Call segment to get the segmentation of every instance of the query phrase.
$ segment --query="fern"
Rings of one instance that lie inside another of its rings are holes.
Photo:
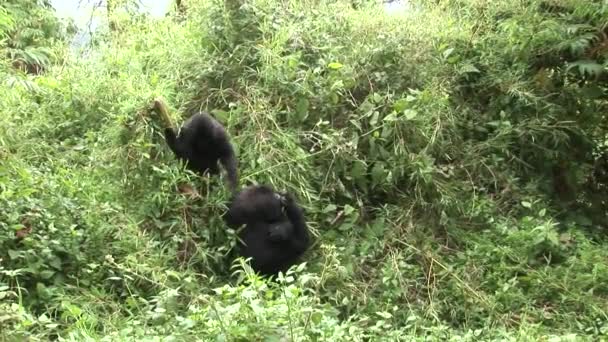
[[[574,35],[579,33],[580,32],[588,32],[593,31],[596,29],[594,27],[588,24],[571,24],[573,25],[568,25],[566,28],[566,33],[570,35]]]
[[[3,39],[8,37],[8,32],[13,30],[14,26],[14,21],[5,8],[1,7],[0,8],[0,39]],[[0,44],[1,47],[4,44]]]
[[[596,34],[596,28],[587,24],[578,24],[566,26],[564,34],[567,38],[557,45],[557,51],[568,51],[574,56],[581,56],[598,38]]]
[[[582,55],[585,51],[587,49],[592,46],[592,44],[597,38],[596,34],[591,33],[587,33],[572,40],[568,42],[568,49],[573,55],[578,56]]]
[[[567,70],[568,71],[575,68],[581,76],[598,77],[606,71],[606,67],[603,65],[591,60],[579,60],[568,65]]]

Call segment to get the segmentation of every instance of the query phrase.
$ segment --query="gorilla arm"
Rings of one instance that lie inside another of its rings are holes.
[[[292,234],[288,240],[292,248],[298,253],[304,252],[308,247],[310,242],[310,238],[304,215],[302,210],[295,202],[294,198],[289,194],[284,194],[286,214],[288,219],[292,225]]]
[[[181,147],[178,143],[177,139],[177,135],[174,130],[173,128],[169,127],[170,128],[165,128],[165,139],[169,147],[177,156],[181,157],[182,155],[181,151]]]
[[[220,162],[226,170],[230,190],[233,194],[237,191],[238,183],[238,161],[235,155],[234,150],[231,144],[226,139],[226,143],[223,145],[225,150],[220,158]]]

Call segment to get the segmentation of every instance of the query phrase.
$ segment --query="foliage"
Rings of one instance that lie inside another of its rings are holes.
[[[55,16],[49,1],[45,0],[7,0],[0,7],[0,38],[8,38],[0,41],[0,48],[13,62],[14,66],[30,73],[39,73],[57,57],[54,53],[52,47],[56,42],[61,41],[73,31],[73,27],[64,25]],[[6,19],[2,19],[6,14]]]
[[[27,43],[63,58],[61,66],[49,58],[44,75],[15,74],[8,60],[0,62],[0,94],[0,247],[0,340],[291,340],[295,341],[440,340],[468,341],[511,340],[590,341],[608,338],[608,257],[606,236],[607,136],[607,5],[597,1],[413,1],[408,12],[388,13],[373,1],[188,1],[179,13],[158,20],[116,11],[110,14],[113,30],[99,32],[96,44],[83,54],[70,49],[55,23]],[[221,179],[194,176],[177,163],[163,141],[160,119],[149,111],[150,102],[159,95],[169,103],[176,123],[200,108],[210,111],[227,126],[238,152],[243,183],[265,183],[296,193],[317,241],[302,263],[274,282],[257,278],[241,260],[233,261],[234,234],[221,220],[229,196]],[[43,3],[13,1],[0,7],[0,37],[10,48],[29,17],[54,22]]]

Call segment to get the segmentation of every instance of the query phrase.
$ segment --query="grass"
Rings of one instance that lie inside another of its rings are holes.
[[[582,40],[592,29],[571,30],[582,22],[599,26],[607,7],[591,2],[565,1],[562,16],[545,9],[546,2],[525,0],[497,4],[471,0],[415,4],[416,11],[387,15],[379,5],[367,5],[354,9],[350,2],[254,0],[234,11],[219,1],[189,2],[186,18],[153,19],[117,13],[115,31],[100,33],[84,55],[54,42],[55,61],[40,75],[24,75],[2,60],[0,94],[0,335],[0,340],[95,340],[360,341],[437,340],[598,341],[608,337],[608,270],[603,201],[596,201],[584,180],[594,165],[585,157],[602,145],[606,85],[601,77],[589,81],[565,69],[595,46],[595,39],[556,66],[562,44]],[[148,109],[157,96],[168,102],[173,121],[180,122],[196,110],[210,110],[228,129],[240,159],[241,183],[267,183],[298,195],[315,239],[303,262],[274,283],[257,278],[242,260],[234,260],[235,233],[221,222],[229,196],[222,179],[198,177],[184,170],[164,143],[161,119]],[[566,186],[578,199],[568,200],[555,184]],[[605,52],[598,53],[593,62],[605,68]],[[589,97],[590,87],[603,96]]]

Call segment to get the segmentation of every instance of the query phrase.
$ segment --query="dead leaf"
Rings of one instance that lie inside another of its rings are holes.
[[[198,191],[189,184],[187,184],[183,183],[183,184],[178,185],[178,188],[179,192],[190,197],[191,198],[199,198],[201,197]]]

